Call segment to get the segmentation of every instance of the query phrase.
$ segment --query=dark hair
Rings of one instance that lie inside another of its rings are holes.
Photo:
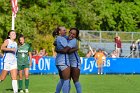
[[[20,43],[20,38],[24,38],[25,39],[24,35],[20,34],[18,38],[18,42]]]
[[[10,30],[8,33],[7,39],[10,39],[10,33],[12,32],[16,32],[14,30]]]
[[[59,31],[61,30],[60,27],[58,27],[53,31],[52,36],[54,37],[58,35],[59,35]]]
[[[69,32],[72,30],[75,30],[76,32],[76,39],[80,41],[81,41],[80,36],[79,38],[79,33],[80,31],[76,28],[71,28]]]

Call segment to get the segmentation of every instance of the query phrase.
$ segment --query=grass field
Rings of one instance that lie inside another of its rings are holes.
[[[140,93],[140,75],[81,75],[80,80],[82,87],[82,93]],[[29,87],[30,93],[53,93],[55,92],[55,88],[57,83],[59,79],[58,75],[30,75],[30,89]],[[14,93],[12,92],[11,81],[10,76],[8,76],[4,82],[0,83],[0,93]],[[71,92],[69,93],[76,93],[75,88],[73,84],[73,82],[71,82]]]

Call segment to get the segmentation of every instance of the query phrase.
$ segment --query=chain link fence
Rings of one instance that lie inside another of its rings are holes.
[[[80,48],[84,53],[88,53],[87,52],[89,49],[88,45],[89,45],[93,48],[97,50],[100,48],[104,50],[108,53],[108,55],[109,57],[111,53],[114,49],[115,51],[115,46],[114,39],[116,36],[120,36],[122,44],[122,51],[121,56],[123,57],[127,57],[131,56],[130,47],[133,41],[135,41],[139,39],[140,39],[140,32],[124,32],[108,31],[101,31],[85,30],[80,30],[80,35],[81,39]],[[138,54],[138,50],[137,48],[136,54]],[[136,45],[137,47],[137,44]]]

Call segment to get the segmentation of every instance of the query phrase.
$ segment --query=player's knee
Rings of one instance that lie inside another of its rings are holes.
[[[12,77],[12,80],[17,80],[17,77]]]
[[[73,78],[73,82],[76,83],[74,82],[78,82],[79,79],[77,78]]]
[[[29,75],[25,75],[25,78],[28,79],[29,77]]]
[[[19,77],[20,80],[24,79],[22,78],[24,77]]]

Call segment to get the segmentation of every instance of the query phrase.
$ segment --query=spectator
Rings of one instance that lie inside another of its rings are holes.
[[[87,59],[88,58],[92,56],[92,54],[91,50],[89,50],[86,55]]]
[[[136,56],[136,49],[137,49],[135,41],[133,41],[131,46],[130,47],[130,54],[132,58],[135,58]]]
[[[98,74],[103,74],[103,66],[104,62],[106,59],[105,55],[104,54],[100,48],[97,53],[95,55],[95,57],[94,57],[98,66]]]
[[[89,50],[86,55],[87,58],[92,57],[94,57],[96,52],[96,49],[91,50],[93,51]]]
[[[112,54],[111,52],[111,57],[113,58],[117,58],[117,54],[116,50],[113,50]]]
[[[41,49],[38,55],[41,56],[45,56],[46,52],[46,50],[41,48]]]
[[[37,50],[33,50],[32,52],[32,56],[37,56],[38,54]]]
[[[139,38],[136,42],[138,45],[138,56],[140,59],[140,40]]]
[[[115,47],[117,55],[117,57],[120,57],[121,51],[122,46],[120,37],[118,36],[114,38],[115,40]]]

